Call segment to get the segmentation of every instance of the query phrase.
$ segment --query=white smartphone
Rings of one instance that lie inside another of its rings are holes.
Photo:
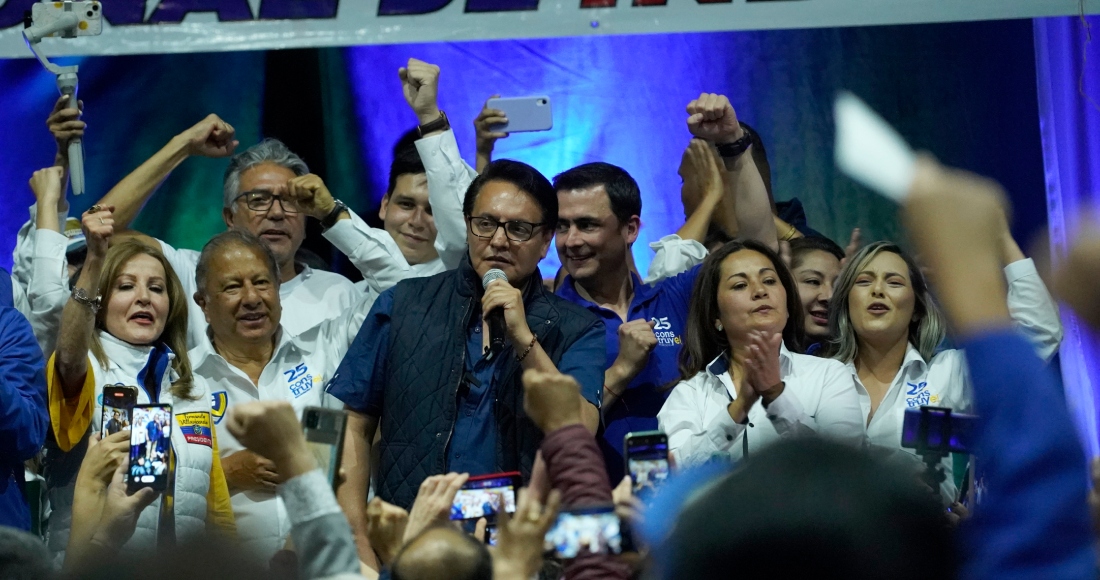
[[[505,124],[492,126],[491,130],[509,133],[516,132],[529,132],[550,130],[553,126],[552,107],[550,98],[546,96],[532,96],[528,97],[494,98],[489,100],[487,104],[489,108],[502,110],[509,121]]]
[[[36,27],[44,27],[56,21],[63,15],[69,12],[74,13],[78,19],[75,36],[93,36],[102,34],[102,6],[98,0],[89,1],[73,1],[69,2],[55,1],[46,1],[34,3],[31,7],[32,19]],[[47,37],[59,37],[64,35],[56,33],[47,35]]]

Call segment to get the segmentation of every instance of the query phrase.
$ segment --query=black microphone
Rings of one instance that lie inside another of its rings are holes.
[[[506,325],[501,308],[496,308],[488,312],[483,314],[488,324],[489,330],[490,352],[495,355],[502,351],[504,347],[506,332]],[[507,276],[502,270],[494,268],[486,272],[482,278],[483,288],[487,287],[489,283],[495,280],[503,280],[507,283]]]

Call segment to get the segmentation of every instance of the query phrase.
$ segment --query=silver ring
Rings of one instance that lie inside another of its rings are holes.
[[[104,218],[99,218],[99,220],[102,226],[105,223],[103,219]]]

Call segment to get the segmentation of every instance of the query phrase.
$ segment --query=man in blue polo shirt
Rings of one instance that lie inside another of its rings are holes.
[[[600,443],[612,482],[623,478],[623,444],[626,433],[658,429],[656,416],[679,376],[678,361],[693,285],[706,249],[674,248],[669,246],[700,244],[671,235],[661,239],[662,251],[683,255],[679,268],[663,268],[666,278],[647,285],[631,269],[630,249],[638,235],[642,202],[638,185],[624,169],[605,163],[589,163],[566,171],[553,179],[560,209],[555,246],[567,275],[556,294],[591,311],[604,321],[607,354],[602,409],[604,427]],[[741,236],[775,241],[775,233],[763,180],[747,152],[751,144],[726,96],[705,94],[689,103],[687,125],[692,135],[716,147],[723,159],[729,191],[722,192],[733,200]],[[713,200],[696,208],[687,222],[708,223],[717,203]]]

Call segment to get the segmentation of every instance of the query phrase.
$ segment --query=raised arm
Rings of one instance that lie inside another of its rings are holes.
[[[31,246],[31,256],[28,264],[30,272],[25,289],[27,301],[24,313],[31,324],[42,352],[47,355],[52,354],[57,340],[63,307],[69,296],[69,280],[66,257],[68,239],[60,232],[59,199],[63,196],[64,170],[60,167],[55,166],[36,171],[30,181],[30,186],[37,200],[33,213],[35,218],[35,226],[31,241],[20,239],[18,243],[25,243]]]
[[[437,233],[435,243],[435,248],[445,267],[451,269],[456,268],[466,251],[466,224],[462,209],[466,189],[478,173],[462,160],[454,134],[448,123],[444,128],[426,132],[415,143],[425,169],[428,182],[429,198]],[[441,119],[442,113],[438,106],[439,67],[416,59],[411,59],[399,72],[406,101],[416,116],[421,127]]]
[[[235,134],[233,127],[214,114],[210,114],[197,124],[172,138],[166,145],[117,184],[99,201],[99,205],[115,207],[115,218],[118,231],[127,229],[151,195],[176,167],[190,156],[225,157],[232,155],[238,143],[234,138]]]
[[[778,242],[769,199],[763,180],[747,148],[738,153],[722,154],[728,176],[728,181],[737,217],[739,238],[758,240],[777,251]],[[720,95],[703,93],[687,107],[689,131],[695,136],[718,145],[720,153],[725,145],[732,146],[746,135],[738,121],[736,114],[727,97]]]
[[[1007,306],[1015,328],[1031,342],[1040,358],[1048,362],[1058,350],[1064,333],[1057,304],[1046,287],[1037,270],[1034,262],[1025,256],[1014,239],[1007,224],[1007,219],[1003,219],[1001,233],[1002,260],[1007,286]]]
[[[937,294],[966,354],[971,373],[977,412],[984,419],[976,435],[976,454],[983,458],[986,492],[980,509],[969,524],[960,530],[964,551],[970,555],[961,571],[960,578],[1054,577],[1079,578],[1095,576],[1095,557],[1086,508],[1086,481],[1087,465],[1058,384],[1012,328],[1003,274],[1000,270],[1002,191],[994,182],[940,166],[930,159],[919,160],[905,209],[905,224],[923,259],[932,268]],[[1057,541],[1051,541],[1051,530],[1057,530]]]
[[[488,99],[473,122],[476,136],[476,160],[475,164],[477,173],[481,173],[492,160],[492,154],[497,140],[508,137],[508,133],[492,130],[493,126],[507,123],[507,118],[504,112],[500,110],[489,108]],[[489,98],[499,98],[500,94],[495,94]]]
[[[100,306],[98,293],[101,274],[109,240],[114,229],[111,207],[99,208],[94,206],[82,215],[82,225],[88,245],[87,258],[73,291],[74,298],[70,298],[64,306],[56,356],[56,367],[65,398],[73,398],[80,394],[88,369],[88,353],[95,328],[96,311]],[[78,290],[83,292],[89,300],[96,300],[96,307],[76,300]]]

